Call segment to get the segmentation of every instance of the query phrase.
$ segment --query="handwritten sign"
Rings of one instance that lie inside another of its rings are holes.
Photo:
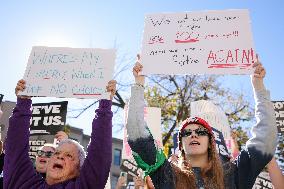
[[[142,48],[141,61],[144,67],[143,74],[250,74],[253,72],[252,67],[255,58],[255,54],[248,10],[224,10],[222,11],[214,11],[192,12],[165,14],[151,14],[146,16]]]
[[[273,101],[274,109],[275,110],[276,124],[278,129],[278,133],[284,134],[284,101]]]
[[[26,80],[26,88],[24,92],[20,93],[21,95],[36,96],[63,97],[86,98],[106,98],[107,95],[105,91],[107,84],[112,78],[114,68],[115,56],[115,50],[111,49],[108,50],[102,49],[72,48],[54,47],[33,47],[28,62],[24,76],[24,80]]]

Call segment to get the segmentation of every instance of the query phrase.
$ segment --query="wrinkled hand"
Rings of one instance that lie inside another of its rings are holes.
[[[59,142],[60,142],[65,139],[68,139],[68,135],[63,131],[58,131],[56,135],[55,134],[55,139]]]
[[[116,92],[116,84],[117,84],[116,80],[113,80],[109,81],[107,86],[106,89],[107,92],[110,92],[110,100],[112,100]]]
[[[137,54],[137,60],[133,68],[133,74],[135,78],[135,81],[136,83],[144,86],[145,80],[145,76],[141,75],[140,75],[143,68],[142,64],[140,62],[140,56],[141,55]]]
[[[32,99],[30,98],[32,97],[28,96],[19,95],[19,92],[24,91],[25,87],[26,89],[26,84],[25,80],[21,79],[22,80],[19,80],[15,88],[15,93],[17,97],[24,99]]]
[[[255,68],[253,75],[251,75],[251,81],[254,89],[257,90],[261,90],[265,89],[265,87],[263,81],[264,76],[265,78],[266,72],[264,68],[259,60],[259,58],[257,54],[256,56],[256,63],[254,63],[253,68]]]

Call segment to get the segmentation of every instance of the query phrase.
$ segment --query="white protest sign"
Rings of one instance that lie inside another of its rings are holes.
[[[85,98],[109,98],[105,91],[107,84],[112,78],[114,68],[115,56],[115,49],[102,49],[80,48],[49,47],[33,47],[28,62],[24,76],[24,80],[26,80],[26,88],[24,92],[20,93],[21,95],[36,96],[62,97]]]
[[[142,46],[141,62],[143,65],[143,74],[250,74],[253,72],[252,65],[254,62],[255,54],[248,10],[224,10],[220,11],[209,11],[195,12],[150,14],[146,16],[145,23]]]

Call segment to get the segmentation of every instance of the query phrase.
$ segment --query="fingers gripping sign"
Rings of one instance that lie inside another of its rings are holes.
[[[112,80],[110,81],[109,81],[107,86],[106,87],[106,91],[109,92],[110,92],[110,100],[112,100],[116,92],[116,84],[117,84],[116,80]]]

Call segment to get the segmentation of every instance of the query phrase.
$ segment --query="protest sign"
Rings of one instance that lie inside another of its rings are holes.
[[[195,12],[173,13],[168,13],[152,14],[146,15],[142,46],[141,62],[143,65],[143,74],[251,74],[253,71],[252,66],[254,62],[255,56],[252,33],[250,23],[249,13],[248,10],[224,10],[220,11],[207,11]]]
[[[36,134],[49,134],[54,135],[59,131],[63,130],[66,121],[67,107],[68,101],[64,101],[62,102],[42,103],[33,104],[32,107],[32,116],[30,128],[30,133],[31,135]]]
[[[31,159],[35,159],[37,155],[37,153],[40,147],[44,145],[46,142],[45,140],[30,140],[29,143],[30,148],[29,152],[29,156]]]
[[[114,68],[115,54],[115,50],[111,49],[107,50],[101,49],[73,48],[52,47],[33,47],[28,62],[25,73],[23,78],[26,82],[26,89],[20,95],[37,96],[63,97],[86,98],[108,98],[105,89],[108,83],[112,78]]]
[[[217,152],[219,152],[219,155],[223,157],[223,159],[225,159],[229,157],[230,157],[230,153],[228,151],[224,138],[222,132],[221,132],[213,127],[212,126],[212,130],[214,134],[215,138]]]
[[[272,189],[274,188],[270,180],[269,173],[264,171],[260,173],[256,179],[255,183],[253,187],[253,189]]]
[[[137,167],[137,164],[134,159],[130,158],[131,159],[124,159],[122,162],[121,167],[120,165],[121,170],[126,172],[133,177],[138,176],[143,176],[143,171],[142,169]]]
[[[274,106],[275,114],[276,118],[276,122],[278,130],[278,133],[280,133],[284,135],[284,101],[272,101]]]

